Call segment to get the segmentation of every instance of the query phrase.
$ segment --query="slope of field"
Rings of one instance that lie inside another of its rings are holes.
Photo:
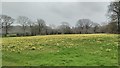
[[[3,66],[117,66],[118,64],[118,50],[117,52],[118,46],[118,40],[117,35],[113,34],[73,34],[69,35],[53,35],[41,36],[23,37],[11,37],[3,38],[2,43],[2,54],[3,52],[2,58],[2,62]]]

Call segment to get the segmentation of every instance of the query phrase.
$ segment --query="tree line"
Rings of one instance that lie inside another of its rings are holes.
[[[110,19],[109,23],[105,24],[102,25],[94,22],[89,19],[79,19],[76,23],[76,25],[71,27],[68,22],[62,22],[59,26],[51,25],[47,25],[45,21],[46,20],[40,19],[38,19],[35,21],[30,20],[28,17],[24,16],[20,16],[16,19],[14,19],[11,17],[7,15],[0,15],[0,28],[2,31],[2,35],[5,36],[9,35],[10,34],[15,34],[15,36],[28,36],[41,35],[45,35],[60,34],[84,34],[99,33],[120,33],[120,8],[119,4],[120,6],[120,1],[118,2],[111,2],[108,8],[109,8],[108,13],[109,21]],[[14,27],[12,24],[16,23],[15,22],[21,26],[14,25]]]

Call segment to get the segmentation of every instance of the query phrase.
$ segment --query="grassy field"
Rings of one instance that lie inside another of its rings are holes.
[[[3,52],[2,58],[2,62],[3,66],[117,66],[118,64],[118,50],[117,52],[118,46],[118,40],[117,35],[113,34],[73,34],[69,35],[50,35],[44,36],[20,37],[11,37],[3,38],[2,41],[2,54]]]

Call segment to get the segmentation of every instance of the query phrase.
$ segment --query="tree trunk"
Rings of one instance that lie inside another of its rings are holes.
[[[5,31],[5,37],[6,37],[8,33],[8,29],[7,24],[6,22]]]
[[[26,34],[25,29],[26,29],[24,25],[23,26],[24,35],[23,36],[27,35]]]
[[[120,34],[120,8],[119,6],[118,15],[118,34]],[[119,3],[120,5],[120,0]]]
[[[41,34],[41,30],[39,26],[39,34]]]
[[[118,34],[120,34],[120,18],[118,16]]]
[[[30,24],[30,29],[31,37],[33,34],[33,30],[31,25]]]
[[[25,28],[24,30],[24,37],[26,35]]]

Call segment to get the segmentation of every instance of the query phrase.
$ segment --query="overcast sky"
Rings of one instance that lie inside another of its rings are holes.
[[[95,22],[97,23],[101,23],[107,21],[107,17],[106,15],[109,3],[110,2],[3,2],[2,5],[2,14],[5,14],[10,16],[14,18],[17,18],[19,16],[26,16],[31,19],[35,21],[37,19],[41,19],[45,20],[47,24],[53,24],[58,25],[62,22],[67,22],[72,26],[74,26],[79,19],[85,18],[90,19]]]

